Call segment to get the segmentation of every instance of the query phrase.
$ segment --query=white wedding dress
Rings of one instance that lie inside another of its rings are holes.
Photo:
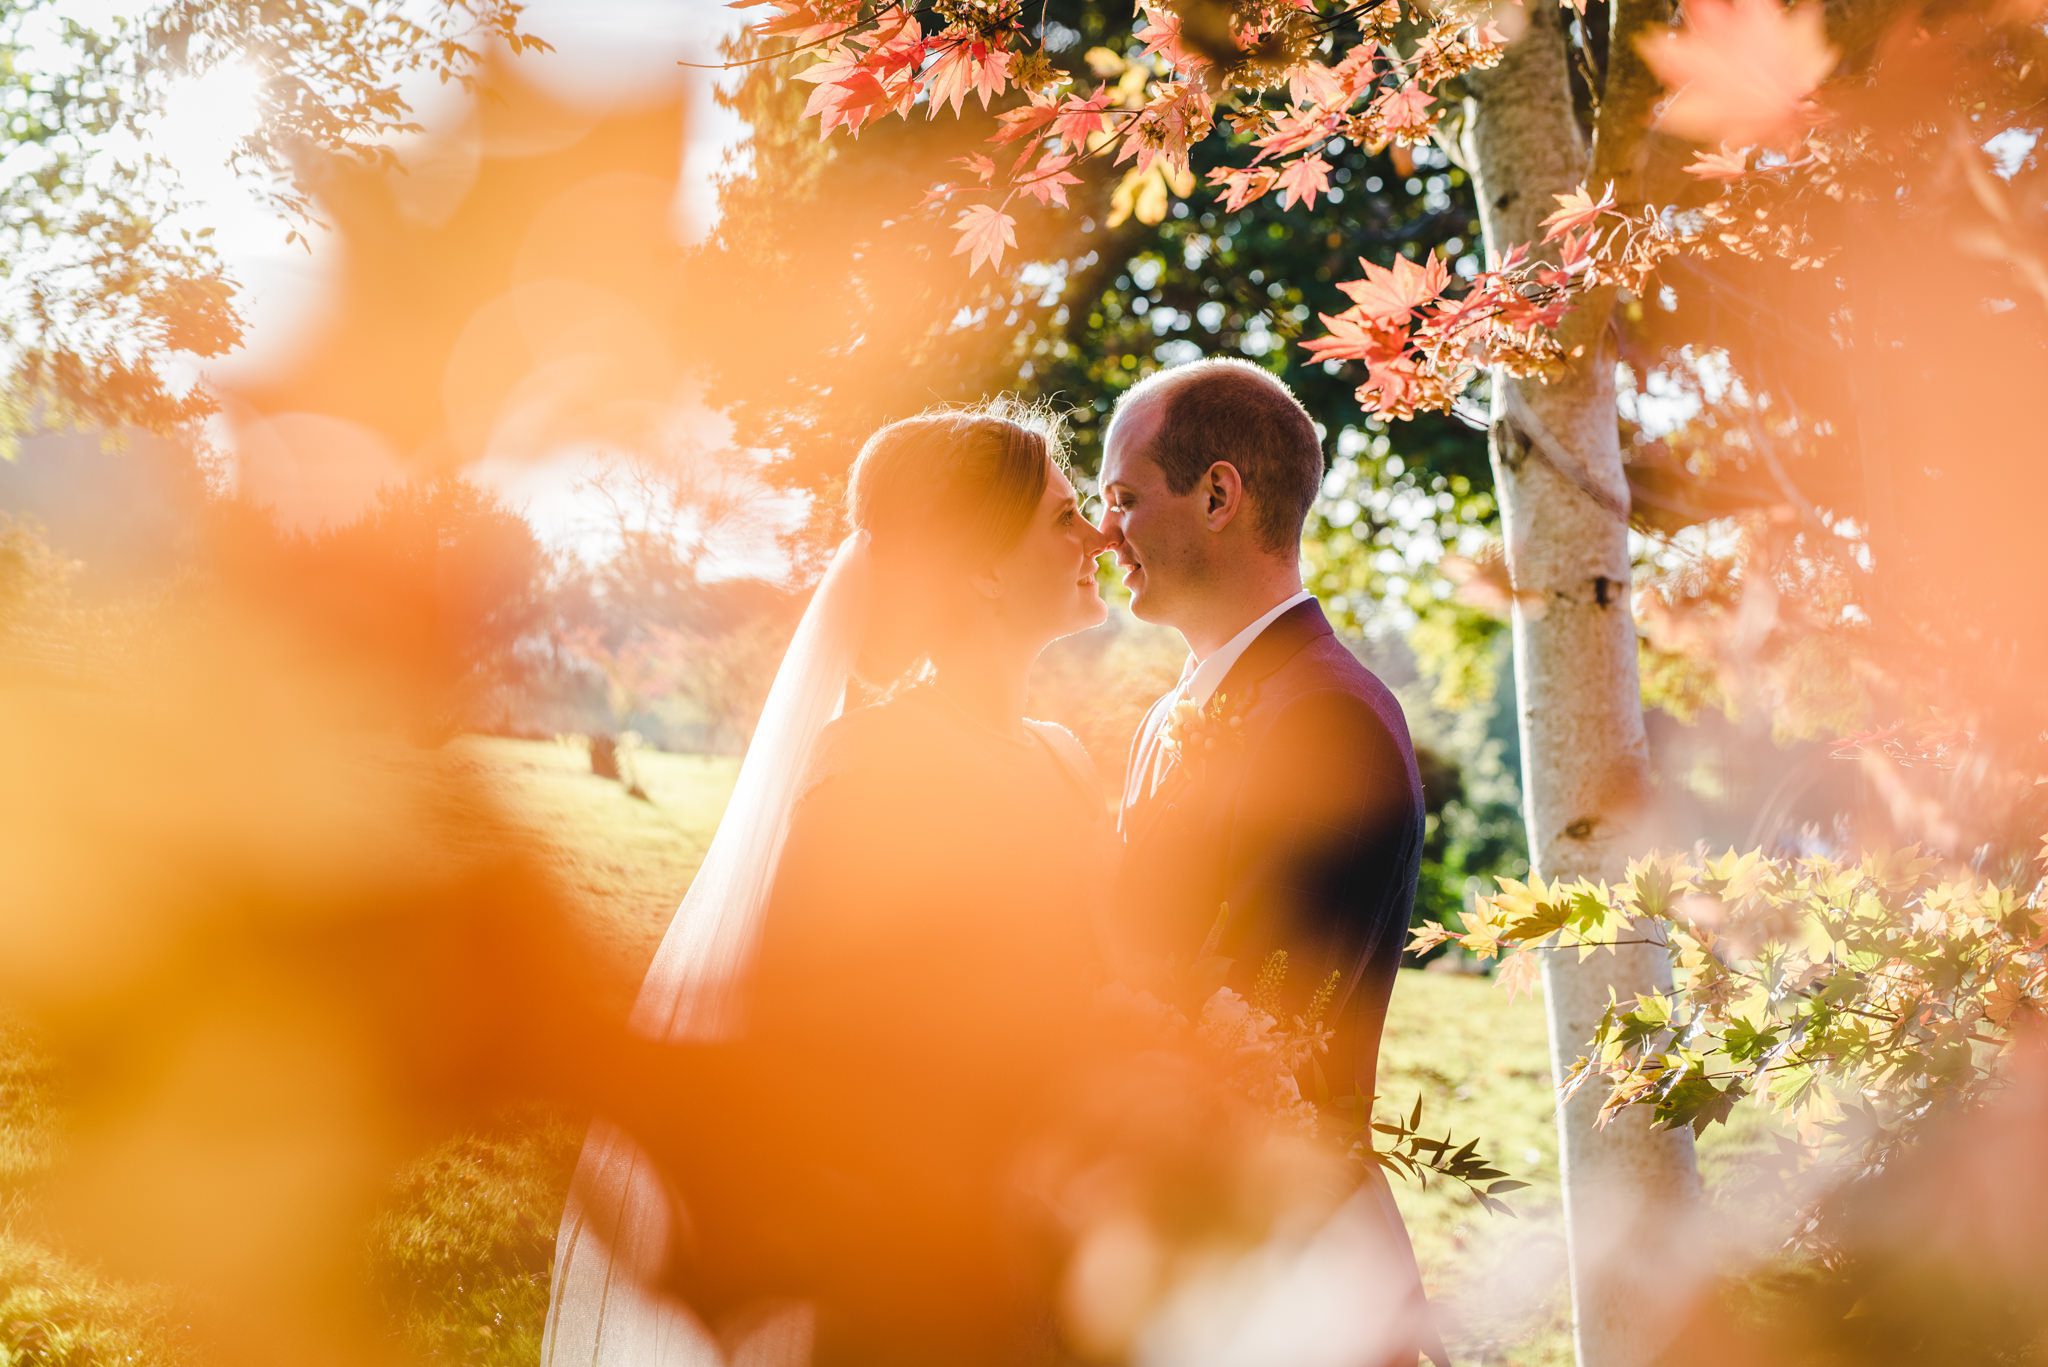
[[[675,1041],[723,1036],[733,1030],[736,992],[757,940],[761,915],[820,734],[841,709],[868,609],[868,534],[858,531],[839,546],[785,653],[718,830],[652,961],[631,1017],[632,1028],[648,1038]],[[643,1293],[648,1274],[661,1266],[671,1231],[667,1197],[643,1154],[625,1135],[599,1119],[586,1138],[558,1236],[541,1358],[544,1367],[794,1367],[810,1358],[811,1316],[794,1306],[750,1334],[727,1358],[695,1315]],[[599,1227],[616,1231],[610,1243],[597,1236]]]

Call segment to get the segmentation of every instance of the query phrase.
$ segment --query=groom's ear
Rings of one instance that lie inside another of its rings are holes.
[[[1212,463],[1204,475],[1202,486],[1205,522],[1211,531],[1220,531],[1242,511],[1245,495],[1242,476],[1234,465],[1226,461]]]

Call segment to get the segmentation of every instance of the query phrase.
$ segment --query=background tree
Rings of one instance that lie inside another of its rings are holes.
[[[331,0],[177,0],[94,26],[65,13],[59,0],[23,0],[0,9],[0,106],[6,107],[10,178],[0,194],[0,270],[8,305],[0,314],[0,455],[30,428],[167,429],[211,411],[214,398],[203,388],[167,379],[167,366],[180,357],[212,357],[231,349],[242,335],[233,282],[210,242],[213,230],[182,213],[186,197],[170,167],[145,144],[125,138],[157,115],[175,82],[233,60],[249,67],[259,88],[259,123],[234,152],[235,168],[280,211],[280,233],[303,242],[316,210],[300,176],[310,156],[339,156],[368,165],[392,165],[391,135],[416,130],[401,88],[414,75],[469,85],[489,43],[527,52],[547,46],[519,29],[520,0],[439,0],[424,7],[354,6]]]
[[[200,544],[198,592],[205,593],[210,580],[223,580],[299,624],[308,660],[333,659],[345,673],[373,680],[379,697],[406,700],[406,715],[367,717],[368,722],[402,722],[419,738],[437,742],[473,718],[490,691],[516,680],[526,667],[519,650],[543,622],[546,557],[528,524],[493,495],[456,476],[437,476],[383,487],[371,508],[350,523],[309,532],[284,532],[269,511],[234,498],[216,504]]]

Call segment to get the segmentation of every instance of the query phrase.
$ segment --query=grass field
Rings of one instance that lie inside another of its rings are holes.
[[[1461,1362],[1530,1366],[1568,1362],[1561,1236],[1556,1225],[1556,1149],[1541,1003],[1526,997],[1510,1005],[1488,981],[1451,973],[1405,973],[1397,989],[1383,1053],[1382,1087],[1388,1106],[1410,1106],[1419,1094],[1435,1126],[1481,1141],[1481,1149],[1532,1187],[1515,1196],[1515,1219],[1486,1214],[1452,1189],[1396,1187],[1429,1282],[1452,1316],[1451,1336]],[[390,1309],[393,1336],[426,1361],[471,1367],[508,1367],[536,1362],[556,1218],[578,1135],[543,1116],[514,1113],[485,1132],[451,1137],[398,1174],[366,1255],[366,1270]],[[587,912],[593,936],[615,956],[624,981],[645,961],[700,859],[735,775],[730,759],[642,755],[639,774],[651,801],[629,798],[618,784],[591,776],[582,750],[563,744],[468,738],[451,747],[457,762],[480,770],[524,821],[549,834],[556,872]],[[0,1363],[103,1367],[188,1361],[168,1299],[154,1289],[108,1285],[52,1248],[36,1220],[35,1189],[62,1142],[61,1083],[25,1033],[0,1027]],[[1756,1140],[1754,1131],[1739,1126],[1702,1154],[1709,1182]]]

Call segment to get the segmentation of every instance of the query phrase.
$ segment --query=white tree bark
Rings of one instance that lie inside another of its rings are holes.
[[[1561,340],[1578,354],[1552,383],[1493,375],[1490,452],[1506,537],[1507,564],[1518,595],[1512,620],[1527,835],[1535,870],[1545,879],[1621,877],[1649,791],[1648,757],[1640,701],[1626,516],[1628,492],[1620,450],[1609,295],[1587,298],[1568,321]],[[1559,1137],[1576,1351],[1580,1367],[1639,1367],[1654,1360],[1663,1341],[1658,1250],[1696,1200],[1697,1178],[1690,1132],[1654,1132],[1645,1114],[1627,1114],[1596,1130],[1597,1088],[1587,1088],[1559,1113]],[[1529,24],[1498,68],[1474,76],[1462,138],[1462,159],[1474,177],[1488,248],[1537,241],[1554,200],[1594,172],[1594,158],[1574,116],[1561,5],[1527,5]],[[1610,998],[1669,986],[1668,964],[1661,950],[1639,946],[1546,960],[1544,979],[1554,1077],[1561,1077],[1590,1037]],[[1635,117],[1631,141],[1602,149],[1596,186],[1611,177],[1627,178],[1648,99],[1625,32],[1614,44],[1621,54],[1605,83],[1618,108],[1602,111],[1602,131]]]

